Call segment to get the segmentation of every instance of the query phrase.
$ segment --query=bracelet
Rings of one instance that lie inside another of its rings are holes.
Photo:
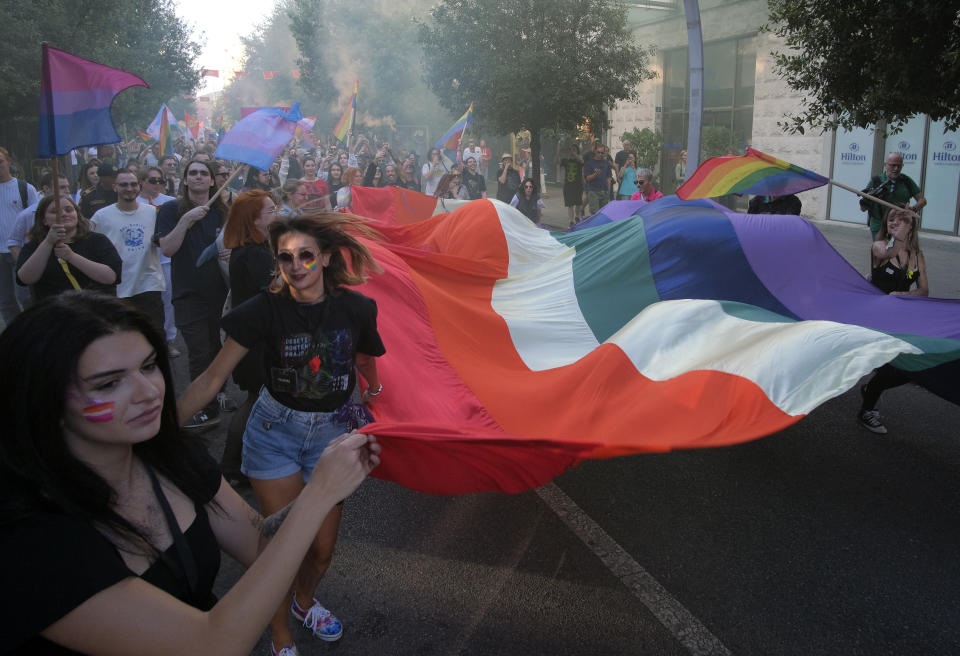
[[[379,396],[382,392],[383,387],[381,382],[377,387],[375,392],[371,392],[369,387],[365,393],[368,397],[375,397]]]

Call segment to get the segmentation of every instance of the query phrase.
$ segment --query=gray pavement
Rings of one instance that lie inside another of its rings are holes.
[[[960,579],[955,562],[960,545],[960,443],[957,439],[960,409],[910,385],[885,394],[881,410],[891,434],[877,436],[856,425],[859,394],[853,390],[821,406],[807,418],[773,436],[733,447],[644,455],[586,462],[540,490],[517,495],[483,494],[443,497],[422,494],[371,478],[347,501],[335,562],[318,591],[318,597],[338,614],[345,626],[344,638],[330,645],[295,632],[301,654],[543,655],[830,654],[960,654]],[[923,237],[933,293],[960,298],[959,239]],[[865,271],[869,237],[864,227],[822,221],[815,225],[858,270]],[[221,595],[243,572],[226,555],[216,589]],[[546,223],[565,227],[566,215],[556,192],[547,199]],[[203,437],[216,457],[222,452],[225,423]],[[179,387],[186,383],[186,359],[174,360]],[[252,653],[270,653],[266,635]],[[254,504],[249,487],[240,491]]]

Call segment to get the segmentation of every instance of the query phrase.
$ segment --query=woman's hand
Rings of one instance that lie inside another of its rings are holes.
[[[44,240],[49,246],[54,247],[59,242],[60,242],[66,238],[66,228],[61,224],[55,224],[50,227]]]
[[[333,440],[325,450],[317,462],[312,473],[311,482],[315,481],[320,484],[337,498],[342,499],[350,495],[380,462],[379,456],[381,449],[374,436],[351,431]]]
[[[70,257],[74,255],[74,253],[68,244],[63,242],[59,242],[54,246],[53,251],[55,256],[67,262],[70,262]]]

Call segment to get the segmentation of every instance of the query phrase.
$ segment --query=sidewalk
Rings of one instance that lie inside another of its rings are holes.
[[[931,297],[960,299],[960,237],[946,235],[921,233],[920,241],[926,262]],[[833,247],[862,275],[866,276],[870,266],[870,235],[866,225],[824,220],[811,220]],[[544,199],[545,207],[542,216],[543,224],[554,230],[566,230],[568,225],[568,213],[563,204],[562,185],[547,183],[547,195]]]

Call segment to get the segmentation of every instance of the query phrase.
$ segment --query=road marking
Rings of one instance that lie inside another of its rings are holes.
[[[640,600],[669,632],[694,656],[732,656],[732,652],[677,600],[673,598],[665,588],[555,484],[551,483],[537,489],[537,494],[626,587]]]

